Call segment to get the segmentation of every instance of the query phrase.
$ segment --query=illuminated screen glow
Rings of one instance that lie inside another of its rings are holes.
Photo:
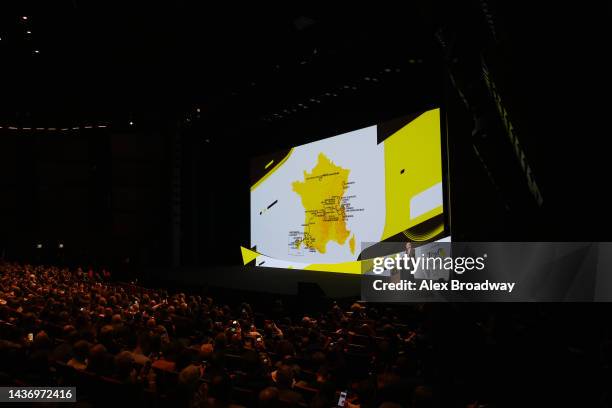
[[[258,266],[288,268],[350,273],[360,273],[361,252],[365,244],[389,241],[412,241],[427,242],[448,236],[444,223],[442,153],[439,109],[433,109],[410,117],[360,129],[303,145],[252,160],[251,166],[250,218],[251,249],[242,248],[244,263],[253,262]]]

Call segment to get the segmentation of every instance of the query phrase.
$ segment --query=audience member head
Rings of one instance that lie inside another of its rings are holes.
[[[276,383],[279,389],[289,389],[293,388],[294,382],[294,373],[292,367],[288,365],[284,364],[277,369],[276,376]]]
[[[259,407],[264,408],[276,408],[279,404],[279,392],[278,388],[274,387],[267,387],[262,390],[259,394],[258,399],[258,403]]]
[[[228,376],[224,374],[218,374],[213,376],[208,388],[208,397],[223,402],[228,402],[230,399],[231,390],[231,386],[230,381]]]
[[[88,342],[84,340],[79,340],[74,344],[73,348],[73,352],[74,358],[78,361],[82,363],[84,363],[88,356],[89,352],[89,348],[90,346]]]

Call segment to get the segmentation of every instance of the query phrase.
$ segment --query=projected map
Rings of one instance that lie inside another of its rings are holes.
[[[337,166],[322,153],[319,153],[317,164],[310,173],[304,171],[304,181],[296,181],[292,183],[293,190],[300,196],[305,212],[304,230],[301,238],[297,236],[293,244],[298,250],[302,245],[311,250],[325,254],[328,241],[334,241],[340,245],[344,245],[350,234],[346,222],[347,217],[348,197],[345,197],[345,191],[348,187],[348,178],[350,170]],[[355,238],[353,235],[349,242],[351,253],[355,253]]]

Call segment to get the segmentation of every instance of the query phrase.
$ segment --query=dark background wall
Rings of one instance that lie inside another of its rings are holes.
[[[60,261],[100,267],[109,266],[141,267],[152,264],[167,263],[169,239],[169,155],[166,148],[166,136],[161,129],[121,131],[105,128],[75,131],[30,131],[3,129],[0,139],[2,195],[0,217],[0,243],[5,257],[51,262]]]

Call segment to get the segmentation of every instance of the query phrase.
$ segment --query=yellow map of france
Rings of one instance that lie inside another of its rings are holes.
[[[292,182],[293,191],[299,195],[305,211],[304,237],[295,244],[299,248],[302,244],[307,248],[315,250],[321,253],[326,253],[326,246],[329,241],[334,241],[343,246],[351,233],[346,227],[346,211],[343,200],[350,170],[336,165],[321,152],[318,157],[317,163],[310,173],[304,170],[304,180]],[[349,241],[350,250],[354,255],[355,247],[355,236],[353,235]]]

